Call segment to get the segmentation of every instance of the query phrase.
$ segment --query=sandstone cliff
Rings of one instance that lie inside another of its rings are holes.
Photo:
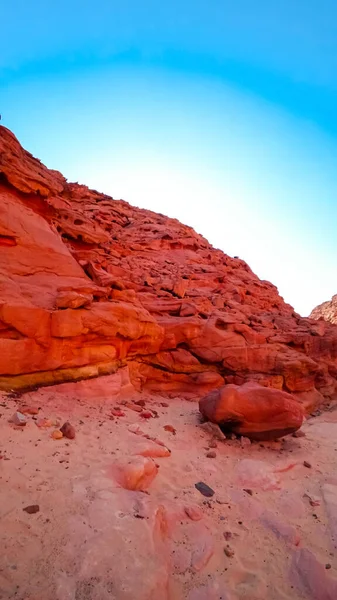
[[[311,311],[310,318],[318,320],[318,319],[322,319],[333,324],[337,324],[337,294],[332,297],[331,301],[327,301],[316,307]]]
[[[323,321],[301,318],[279,295],[274,285],[258,278],[244,261],[232,258],[215,249],[200,235],[174,219],[135,207],[77,184],[68,183],[59,172],[48,169],[21,147],[14,134],[0,126],[0,388],[15,389],[92,377],[113,372],[128,363],[131,381],[136,388],[176,395],[199,396],[226,383],[240,384],[250,381],[296,394],[309,409],[334,396],[337,383],[337,327]]]

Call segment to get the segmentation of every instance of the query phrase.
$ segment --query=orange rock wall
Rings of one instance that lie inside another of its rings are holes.
[[[296,394],[311,409],[336,395],[337,359],[337,327],[324,322],[301,318],[280,296],[272,283],[259,280],[244,261],[232,258],[215,249],[200,235],[174,219],[135,207],[77,184],[69,184],[59,172],[49,170],[22,148],[12,133],[0,126],[0,387],[6,389],[20,388],[97,376],[110,373],[127,364],[132,383],[138,388],[174,395],[199,396],[226,383],[240,384],[251,381]]]

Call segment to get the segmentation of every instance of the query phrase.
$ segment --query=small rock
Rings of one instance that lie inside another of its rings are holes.
[[[223,532],[223,535],[226,541],[227,541],[233,538],[233,536],[232,532],[228,531],[224,531],[226,532]]]
[[[154,443],[152,444],[148,444],[148,445],[141,448],[136,451],[136,455],[138,455],[146,457],[158,458],[169,457],[171,456],[171,452],[167,447]]]
[[[211,442],[210,440],[209,447],[212,448],[217,448],[218,444],[217,444],[216,440],[212,440]]]
[[[234,550],[228,545],[224,548],[224,553],[225,553],[227,557],[232,558],[235,554]]]
[[[331,564],[327,563],[325,566],[325,569],[329,570],[330,568],[331,570]]]
[[[138,456],[123,461],[115,465],[113,469],[114,475],[120,485],[126,489],[136,491],[146,491],[158,473],[158,467],[154,461],[148,457]]]
[[[119,408],[115,408],[111,409],[111,414],[116,417],[121,417],[125,416],[125,413]]]
[[[203,482],[199,482],[195,484],[195,487],[203,496],[208,497],[212,497],[215,493],[215,491],[206,484]]]
[[[25,405],[21,409],[20,407],[20,412],[25,415],[26,414],[32,415],[37,415],[39,411],[39,409],[35,407]]]
[[[206,457],[211,458],[216,458],[216,452],[214,451],[209,451],[211,452],[207,452]]]
[[[247,447],[251,445],[251,440],[248,438],[244,436],[241,436],[240,441],[240,443],[242,448]]]
[[[131,410],[135,411],[136,412],[142,412],[142,407],[136,404],[128,403],[125,406]]]
[[[46,428],[54,426],[52,420],[45,418],[41,418],[36,421],[36,425],[40,428]]]
[[[141,430],[139,425],[137,424],[133,424],[129,427],[128,431],[137,435],[144,436],[145,436],[144,432]]]
[[[166,408],[169,407],[169,404],[165,402],[161,402],[160,404],[161,406]]]
[[[308,498],[309,502],[309,504],[313,507],[315,507],[320,506],[321,502],[319,498],[308,494],[309,493],[305,493],[304,496],[306,498]]]
[[[251,496],[253,495],[253,490],[251,489],[247,489],[247,488],[243,490],[245,492]]]
[[[153,416],[152,412],[151,412],[147,410],[146,411],[142,411],[140,414],[140,416],[146,419],[149,419],[153,417]]]
[[[60,429],[61,433],[62,431],[63,436],[69,439],[74,439],[75,437],[75,429],[69,422],[65,422]]]
[[[60,430],[56,430],[52,432],[51,437],[56,440],[61,439],[63,438],[63,434]]]
[[[174,435],[176,435],[176,429],[171,425],[165,425],[164,428],[164,430],[170,432]]]
[[[200,428],[206,432],[210,434],[216,439],[222,441],[226,440],[226,436],[221,430],[219,426],[219,425],[207,421],[207,422],[200,424]]]
[[[10,422],[14,424],[14,425],[21,426],[21,427],[26,425],[27,424],[27,420],[25,416],[25,415],[18,411],[14,413],[10,419]]]
[[[153,436],[151,436],[150,439],[160,446],[166,447],[164,442],[163,442],[159,439]]]
[[[145,405],[145,400],[141,399],[139,400],[137,400],[133,403],[142,407],[146,406]]]
[[[203,517],[203,513],[201,509],[197,506],[186,506],[185,505],[184,510],[188,517],[193,521],[198,521],[202,519]]]
[[[297,438],[305,437],[305,433],[301,430],[299,430],[295,432],[292,435],[292,437]]]
[[[23,507],[23,511],[27,512],[29,514],[34,514],[38,512],[39,512],[40,508],[39,505],[30,505],[24,508]]]
[[[312,468],[312,466],[308,461],[304,461],[303,464],[306,468]]]

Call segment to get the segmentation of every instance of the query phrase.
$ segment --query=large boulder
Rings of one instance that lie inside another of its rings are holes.
[[[280,390],[264,387],[253,382],[249,382],[241,386],[230,384],[210,393],[200,400],[199,405],[200,413],[210,421],[219,425],[224,432],[231,432],[242,435],[254,440],[267,440],[276,439],[294,432],[301,427],[303,420],[303,409],[299,402],[291,395]]]

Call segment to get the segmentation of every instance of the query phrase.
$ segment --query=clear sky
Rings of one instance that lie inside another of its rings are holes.
[[[58,0],[12,0],[1,7],[0,64],[0,110],[3,124],[13,131],[25,147],[49,166],[60,170],[70,181],[77,181],[131,203],[176,217],[193,227],[226,253],[242,257],[260,277],[276,284],[282,296],[302,315],[307,315],[313,307],[337,293],[337,0],[193,0],[174,0],[164,3],[154,0]]]

